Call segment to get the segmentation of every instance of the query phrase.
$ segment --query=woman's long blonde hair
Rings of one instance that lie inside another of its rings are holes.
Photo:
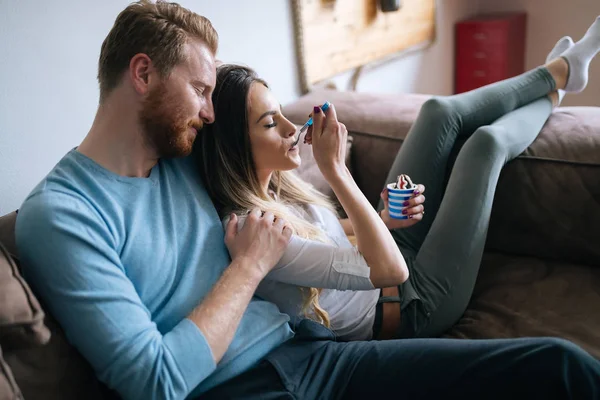
[[[269,86],[250,68],[237,65],[221,65],[217,71],[217,82],[213,97],[216,123],[206,125],[196,141],[194,151],[200,166],[201,175],[207,190],[222,218],[231,213],[243,214],[256,207],[264,211],[271,211],[276,217],[285,219],[296,235],[308,239],[327,242],[328,238],[322,230],[289,210],[292,207],[313,204],[324,206],[334,212],[336,211],[329,199],[300,178],[293,171],[277,171],[273,173],[268,188],[276,194],[275,198],[264,192],[259,182],[252,154],[249,134],[248,113],[248,95],[253,83]],[[330,322],[328,313],[320,307],[318,299],[321,289],[311,288],[302,288],[304,299],[301,312],[306,316],[329,327]]]

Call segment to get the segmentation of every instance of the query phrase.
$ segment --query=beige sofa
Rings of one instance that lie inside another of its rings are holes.
[[[558,336],[573,340],[600,359],[600,108],[592,107],[557,108],[537,140],[518,158],[507,165],[501,176],[495,202],[485,256],[472,300],[464,316],[443,336],[458,338],[514,337],[521,336]],[[18,256],[14,243],[14,222],[16,216],[14,212],[0,218],[0,242],[6,250],[0,252],[0,399],[104,399],[115,396],[96,380],[89,366],[66,340],[58,325],[44,310],[19,274]],[[352,137],[348,163],[357,182],[372,204],[376,205],[389,168],[420,107],[429,96],[417,95],[378,95],[325,91],[312,93],[285,107],[284,112],[294,123],[303,124],[313,106],[328,100],[334,103],[340,120],[346,124]],[[299,173],[325,193],[332,194],[311,157],[310,148],[302,144],[301,151],[304,161]]]

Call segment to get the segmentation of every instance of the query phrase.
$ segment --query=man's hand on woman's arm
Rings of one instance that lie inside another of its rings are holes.
[[[234,214],[229,221],[226,230],[225,241],[233,261],[210,292],[191,314],[188,318],[194,322],[203,333],[212,351],[215,363],[218,363],[231,343],[238,326],[245,311],[261,280],[267,275],[280,259],[284,252],[291,236],[291,231],[282,219],[275,219],[272,213],[267,212],[263,215],[259,209],[254,209],[247,217],[243,227],[238,232],[238,218]]]

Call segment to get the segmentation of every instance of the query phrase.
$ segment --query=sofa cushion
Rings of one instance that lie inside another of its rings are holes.
[[[69,342],[59,325],[49,313],[45,313],[28,286],[19,273],[17,266],[17,250],[15,245],[14,230],[17,212],[0,217],[0,238],[11,246],[10,256],[9,251],[0,246],[0,343],[4,348],[4,359],[23,395],[28,400],[110,399],[117,398],[99,382],[89,364]],[[8,328],[3,321],[15,321]]]
[[[554,111],[538,137],[526,151],[507,165],[500,176],[493,210],[488,239],[487,248],[514,253],[595,265],[600,265],[600,247],[597,242],[600,237],[600,137],[600,107],[561,107]]]
[[[17,213],[17,211],[14,211],[0,217],[0,241],[5,247],[8,252],[18,264],[18,258],[16,245],[15,240],[15,228]]]
[[[600,268],[596,268],[562,262],[546,261],[537,258],[513,256],[489,252],[485,254],[475,288],[469,305],[463,316],[444,336],[450,338],[464,338],[473,339],[551,336],[564,338],[573,341],[600,360],[600,315],[599,311],[600,297]]]
[[[0,344],[6,349],[18,347],[45,344],[49,339],[50,333],[43,323],[44,313],[38,301],[25,281],[21,276],[16,264],[4,246],[0,242]]]
[[[23,398],[19,388],[13,376],[12,372],[10,368],[6,363],[3,357],[1,346],[0,348],[0,399],[5,400],[22,400]]]
[[[20,349],[6,350],[5,359],[12,370],[16,381],[20,388],[26,400],[77,400],[81,399],[102,400],[116,398],[97,379],[90,365],[68,341],[64,333],[53,318],[48,313],[44,322],[52,333],[50,340],[46,345]]]

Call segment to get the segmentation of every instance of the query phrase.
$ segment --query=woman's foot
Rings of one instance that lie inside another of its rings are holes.
[[[564,91],[562,90],[557,90],[559,91],[554,91],[549,93],[547,97],[551,100],[553,107],[558,107],[564,95]],[[559,92],[562,92],[562,96],[560,96],[559,97]]]
[[[553,60],[557,59],[567,50],[575,44],[570,36],[565,36],[560,39],[555,45],[548,55],[546,59],[547,64],[551,63]],[[550,97],[555,107],[561,103],[566,91],[562,89],[558,89],[557,91],[550,94]],[[566,76],[565,81],[566,83]]]
[[[569,69],[568,76],[564,89],[568,92],[581,92],[587,84],[588,78],[588,69],[591,61],[600,50],[600,17],[599,15],[587,31],[583,38],[562,54],[561,57],[565,59],[568,64]]]

